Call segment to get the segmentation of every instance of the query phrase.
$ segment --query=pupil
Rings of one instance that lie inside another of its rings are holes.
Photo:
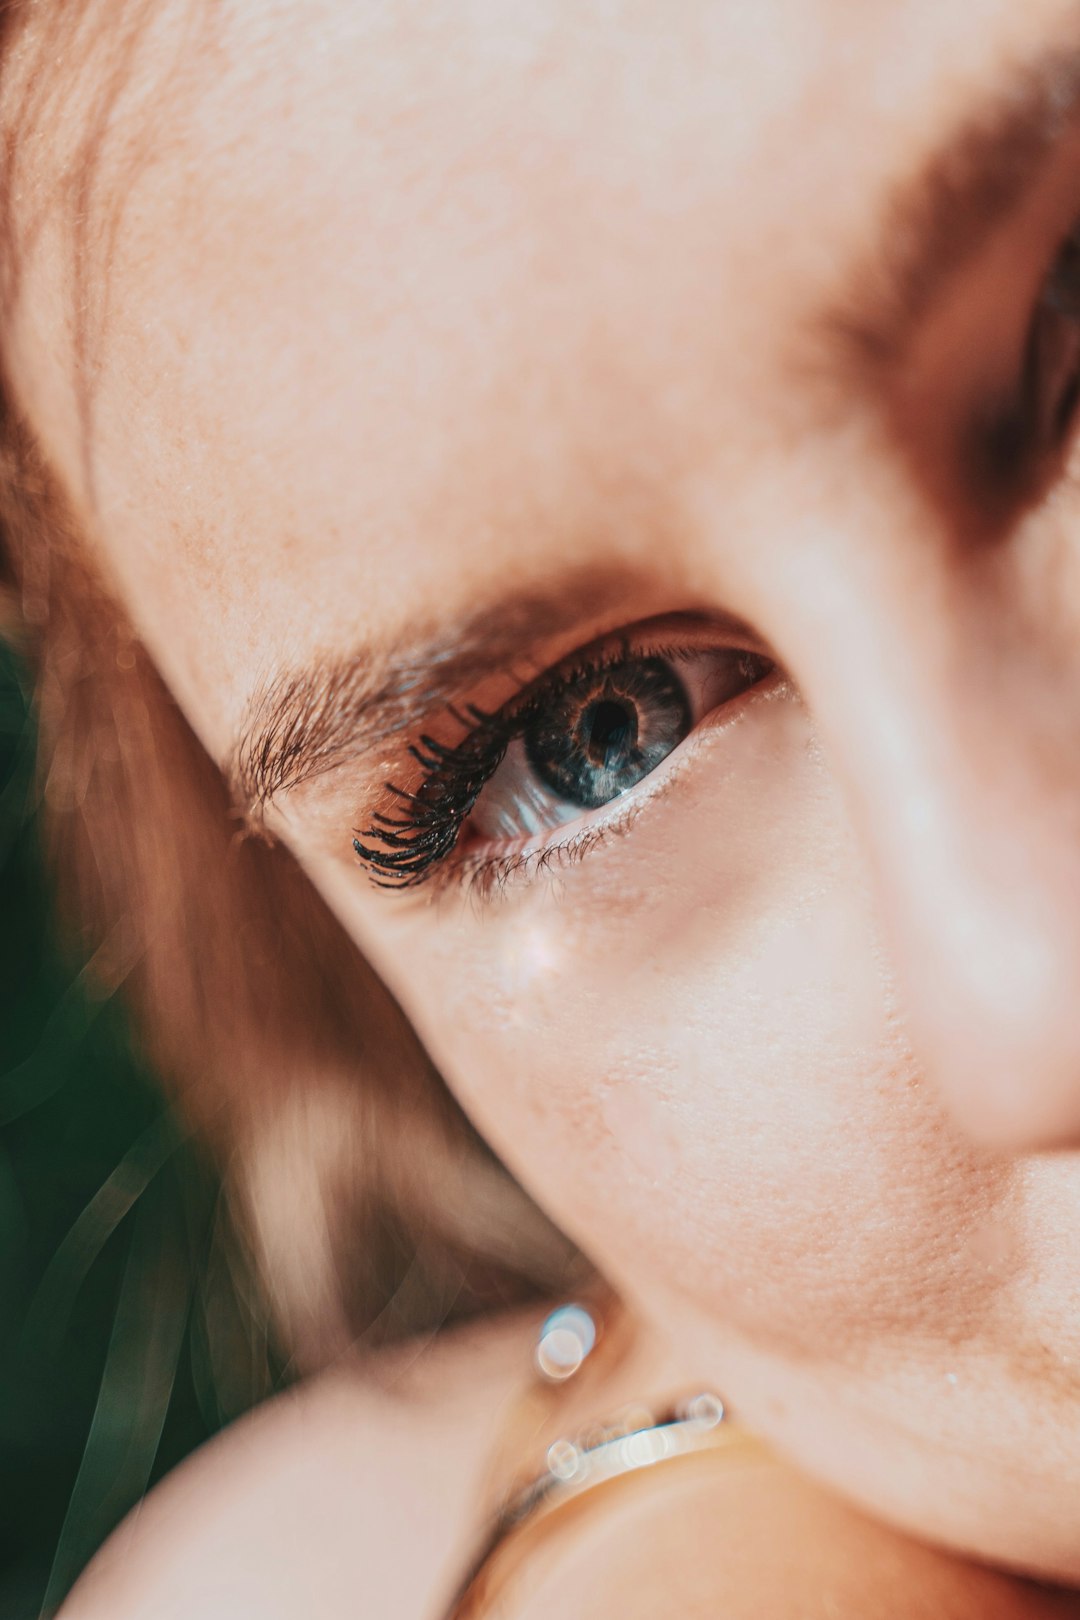
[[[610,699],[601,699],[588,706],[583,717],[582,731],[586,739],[585,750],[590,763],[608,769],[619,768],[636,744],[637,736],[636,716],[628,706]]]

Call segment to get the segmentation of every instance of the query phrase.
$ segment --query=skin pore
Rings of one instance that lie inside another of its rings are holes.
[[[1030,1149],[1080,1140],[1080,1040],[1071,1011],[1080,971],[1076,496],[1053,356],[1031,399],[1027,341],[1044,287],[1080,214],[1080,11],[1063,0],[919,0],[902,8],[784,0],[744,7],[482,1],[451,6],[177,2],[141,19],[95,145],[92,185],[71,186],[105,30],[93,5],[50,139],[28,148],[13,205],[26,242],[8,344],[12,381],[114,588],[199,735],[271,832],[287,842],[398,998],[465,1108],[515,1173],[648,1322],[657,1322],[778,1448],[902,1526],[962,1550],[1080,1583],[1075,1503],[1080,1482],[1080,1172],[1071,1153],[1037,1159]],[[508,752],[439,872],[415,887],[379,889],[353,846],[425,784],[441,751],[559,665],[574,688],[637,659],[697,670],[691,731],[651,774],[611,803],[500,845],[493,833],[528,773]],[[33,65],[43,21],[34,12],[13,56],[9,101]],[[730,652],[770,661],[740,690]],[[469,882],[487,838],[504,867]]]

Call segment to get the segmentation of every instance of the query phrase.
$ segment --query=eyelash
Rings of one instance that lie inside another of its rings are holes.
[[[390,781],[385,786],[401,807],[397,814],[373,813],[371,826],[354,836],[353,849],[368,868],[375,886],[393,889],[415,887],[452,853],[464,824],[482,789],[500,764],[511,741],[525,729],[531,715],[542,702],[550,702],[572,680],[580,676],[598,674],[627,656],[627,642],[608,656],[583,660],[571,667],[544,676],[524,700],[520,694],[496,712],[487,712],[473,706],[447,711],[466,734],[450,749],[426,733],[407,751],[425,773],[416,792],[407,792]]]
[[[512,742],[524,733],[537,712],[548,707],[578,681],[597,678],[633,658],[675,658],[680,649],[640,645],[624,637],[606,651],[583,655],[543,676],[494,713],[471,706],[447,711],[465,733],[452,748],[425,733],[407,750],[424,775],[414,792],[387,781],[386,792],[396,801],[393,811],[373,813],[369,826],[354,833],[353,847],[375,886],[393,890],[411,889],[428,882],[439,869],[487,893],[514,877],[575,863],[608,837],[627,830],[641,805],[635,801],[622,805],[616,816],[560,839],[550,839],[539,847],[496,852],[447,863],[482,790],[498,768]]]
[[[492,714],[470,707],[466,716],[454,708],[449,713],[466,731],[465,737],[451,749],[425,733],[408,751],[425,773],[417,792],[408,792],[389,781],[385,790],[398,802],[398,814],[373,813],[370,826],[354,835],[353,846],[376,886],[393,889],[413,888],[452,853],[463,825],[480,792],[501,761],[514,734],[507,710]]]

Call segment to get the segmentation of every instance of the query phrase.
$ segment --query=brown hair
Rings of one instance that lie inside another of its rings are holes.
[[[317,1365],[358,1339],[378,1343],[564,1285],[576,1263],[571,1250],[487,1150],[448,1093],[396,1005],[285,850],[245,835],[221,776],[194,736],[92,565],[58,485],[6,385],[0,401],[0,625],[30,661],[36,676],[43,837],[72,937],[102,986],[122,989],[149,1061],[216,1156],[237,1223],[253,1251],[286,1347],[302,1367]],[[4,149],[0,204],[11,198],[19,122],[16,116]],[[19,267],[12,247],[0,281],[8,311]],[[0,11],[0,31],[10,31],[18,7]]]

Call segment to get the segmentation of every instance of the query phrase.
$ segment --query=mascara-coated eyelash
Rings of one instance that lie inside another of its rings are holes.
[[[425,773],[417,792],[408,792],[389,781],[385,791],[398,802],[395,814],[374,813],[370,825],[353,838],[353,849],[367,867],[375,886],[398,889],[415,886],[454,850],[462,825],[474,806],[483,786],[497,767],[512,736],[507,711],[491,714],[470,706],[465,715],[453,708],[450,716],[467,731],[464,739],[451,749],[425,733],[408,751]]]
[[[615,646],[584,655],[549,673],[495,714],[475,708],[448,711],[465,734],[451,747],[426,734],[408,750],[423,776],[412,792],[391,781],[385,789],[394,802],[354,836],[353,846],[376,886],[398,889],[418,886],[454,852],[467,822],[473,830],[471,872],[497,863],[522,871],[534,854],[540,862],[595,843],[597,831],[526,854],[521,845],[624,797],[678,747],[705,715],[761,681],[774,666],[764,655],[731,646],[708,649],[637,647],[624,635]]]
[[[614,652],[544,676],[526,699],[517,698],[492,714],[471,705],[463,712],[451,707],[449,716],[465,733],[452,748],[425,734],[407,751],[424,773],[416,792],[408,792],[390,781],[385,789],[397,802],[394,814],[375,813],[369,826],[355,835],[352,845],[378,887],[397,888],[415,887],[454,850],[461,830],[483,788],[499,766],[511,742],[527,727],[530,712],[553,700],[575,675],[597,673],[627,657],[626,644]]]

